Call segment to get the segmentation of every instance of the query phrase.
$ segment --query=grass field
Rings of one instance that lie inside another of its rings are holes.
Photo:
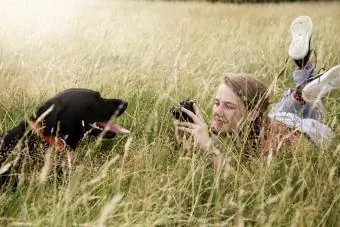
[[[218,176],[203,155],[197,154],[189,157],[174,148],[173,130],[169,108],[180,100],[188,97],[198,100],[208,119],[212,105],[216,86],[224,72],[243,72],[254,73],[273,86],[271,102],[278,101],[287,87],[292,85],[291,72],[294,67],[292,62],[285,63],[290,38],[289,27],[293,18],[299,15],[310,15],[314,23],[313,47],[316,51],[318,68],[329,67],[340,63],[340,3],[244,5],[214,4],[203,3],[111,1],[107,0],[89,1],[17,1],[1,0],[0,5],[0,132],[5,131],[33,112],[34,108],[47,98],[66,88],[73,87],[84,87],[100,91],[106,97],[118,97],[126,99],[129,103],[128,112],[117,120],[132,131],[131,135],[100,143],[86,139],[76,152],[76,163],[69,176],[59,181],[51,170],[47,181],[40,181],[42,162],[35,168],[21,174],[21,182],[15,190],[9,186],[0,189],[0,225],[68,226],[117,225],[158,225],[309,226],[340,226],[340,154],[339,137],[330,145],[320,148],[310,148],[304,140],[294,151],[278,153],[270,163],[256,158],[241,163],[241,151],[232,146],[225,151],[233,163],[230,170]],[[327,109],[326,121],[337,135],[340,131],[339,118],[339,92],[334,92],[324,101]]]

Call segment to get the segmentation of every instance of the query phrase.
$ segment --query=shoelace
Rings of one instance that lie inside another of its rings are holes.
[[[327,71],[325,68],[326,67],[321,67],[323,68],[320,68],[317,74],[306,79],[306,81],[297,87],[298,92],[299,91],[302,91],[305,86],[312,81],[319,78],[320,77]],[[316,67],[317,63],[317,55],[316,50],[312,49],[311,51],[313,52],[315,58],[315,62],[314,64],[313,71]]]

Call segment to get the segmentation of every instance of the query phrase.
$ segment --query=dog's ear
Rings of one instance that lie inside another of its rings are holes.
[[[58,127],[58,123],[61,112],[65,109],[65,105],[62,104],[58,102],[54,103],[48,101],[38,108],[35,114],[34,118],[37,123],[41,122],[44,127],[43,135],[56,135],[57,133]]]

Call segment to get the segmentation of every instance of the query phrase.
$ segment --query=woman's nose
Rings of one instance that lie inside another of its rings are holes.
[[[223,112],[223,108],[222,110],[221,105],[217,105],[219,106],[215,106],[213,111],[214,111],[215,114],[217,114],[221,115]]]

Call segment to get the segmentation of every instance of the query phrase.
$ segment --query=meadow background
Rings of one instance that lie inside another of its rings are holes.
[[[76,162],[69,176],[59,179],[51,170],[46,181],[41,180],[43,161],[34,168],[21,173],[19,186],[15,188],[8,186],[0,188],[0,225],[43,226],[144,225],[273,226],[340,226],[340,154],[339,137],[323,148],[311,148],[304,140],[294,151],[278,153],[270,162],[257,158],[242,162],[242,151],[231,145],[224,151],[232,162],[231,166],[224,173],[215,173],[206,157],[196,154],[189,156],[179,149],[175,149],[172,122],[168,109],[182,99],[190,97],[197,100],[209,119],[216,86],[224,72],[241,72],[254,73],[272,86],[271,102],[278,101],[282,93],[292,84],[291,75],[294,65],[290,60],[286,64],[287,50],[290,40],[290,23],[298,15],[310,15],[314,24],[313,47],[317,54],[318,69],[340,64],[340,3],[239,4],[241,5],[186,2],[127,1],[91,0],[83,1],[18,1],[0,0],[0,132],[9,129],[25,117],[29,116],[37,105],[61,90],[72,87],[83,87],[100,91],[104,97],[119,97],[127,100],[129,105],[126,113],[116,121],[133,131],[130,135],[119,137],[113,141],[96,142],[86,138],[76,152]],[[339,92],[332,92],[325,100],[327,111],[326,122],[339,135]]]

